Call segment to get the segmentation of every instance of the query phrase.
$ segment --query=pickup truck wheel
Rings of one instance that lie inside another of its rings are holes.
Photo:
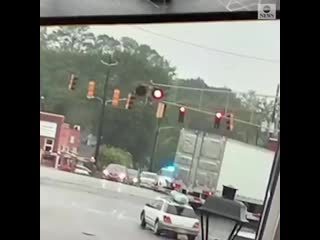
[[[143,230],[146,226],[145,215],[143,211],[140,216],[140,225],[142,229],[143,227]]]
[[[153,231],[155,235],[160,235],[159,223],[157,219],[154,225]]]

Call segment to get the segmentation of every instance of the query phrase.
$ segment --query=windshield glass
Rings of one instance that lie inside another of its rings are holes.
[[[79,25],[40,27],[40,178],[41,240],[51,240],[53,236],[61,240],[84,239],[89,235],[94,239],[115,239],[152,240],[158,237],[143,229],[144,221],[141,215],[146,203],[170,195],[173,190],[187,195],[190,206],[196,209],[210,196],[227,197],[245,204],[253,222],[252,231],[256,231],[261,216],[271,169],[278,144],[280,113],[280,21],[257,21],[175,23],[149,24]],[[167,210],[172,214],[194,217],[192,210],[171,206]],[[172,181],[157,180],[162,171],[164,176],[173,177]],[[80,171],[77,165],[80,161],[91,171]],[[213,232],[209,231],[210,238],[215,239]]]
[[[126,168],[124,166],[112,164],[108,166],[107,169],[108,171],[113,172],[125,172]]]
[[[142,174],[141,172],[141,177],[146,178],[148,178],[156,180],[157,179],[157,175],[153,173],[149,173],[143,172]]]
[[[193,210],[188,208],[186,208],[182,206],[172,205],[168,205],[167,209],[167,213],[179,216],[191,218],[197,218],[197,217]]]

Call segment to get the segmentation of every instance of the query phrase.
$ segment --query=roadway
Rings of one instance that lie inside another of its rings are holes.
[[[155,192],[121,184],[68,173],[41,167],[40,170],[40,239],[45,240],[54,240],[59,239],[64,240],[118,240],[133,239],[146,240],[159,239],[151,231],[139,229],[139,215],[144,204],[160,194],[155,193]]]
[[[167,237],[157,237],[151,231],[141,229],[139,225],[139,216],[145,203],[149,202],[162,194],[149,190],[117,183],[60,171],[52,168],[40,167],[40,240],[47,240],[125,240],[130,239],[137,240],[170,239]],[[209,239],[214,239],[210,235]]]
[[[103,195],[88,192],[81,189],[63,186],[56,184],[40,183],[40,240],[86,240],[91,239],[96,240],[137,239],[145,240],[160,239],[153,235],[151,231],[146,231],[139,228],[139,216],[142,206],[148,201],[145,199],[126,195],[122,193],[115,193],[109,192]]]

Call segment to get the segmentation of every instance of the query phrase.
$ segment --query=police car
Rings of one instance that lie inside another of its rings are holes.
[[[175,191],[172,191],[170,196],[162,197],[158,197],[153,201],[145,205],[140,215],[140,224],[142,228],[148,227],[153,230],[154,234],[158,235],[170,233],[176,234],[178,238],[181,235],[186,235],[188,238],[188,240],[194,240],[197,236],[199,232],[200,226],[199,221],[192,207],[188,203],[188,199],[185,195]]]

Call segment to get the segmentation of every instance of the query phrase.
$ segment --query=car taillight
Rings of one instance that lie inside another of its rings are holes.
[[[171,225],[171,218],[170,217],[165,215],[163,218],[163,221],[166,223],[170,223]]]
[[[196,222],[193,226],[193,228],[199,229],[200,225],[199,222]]]

